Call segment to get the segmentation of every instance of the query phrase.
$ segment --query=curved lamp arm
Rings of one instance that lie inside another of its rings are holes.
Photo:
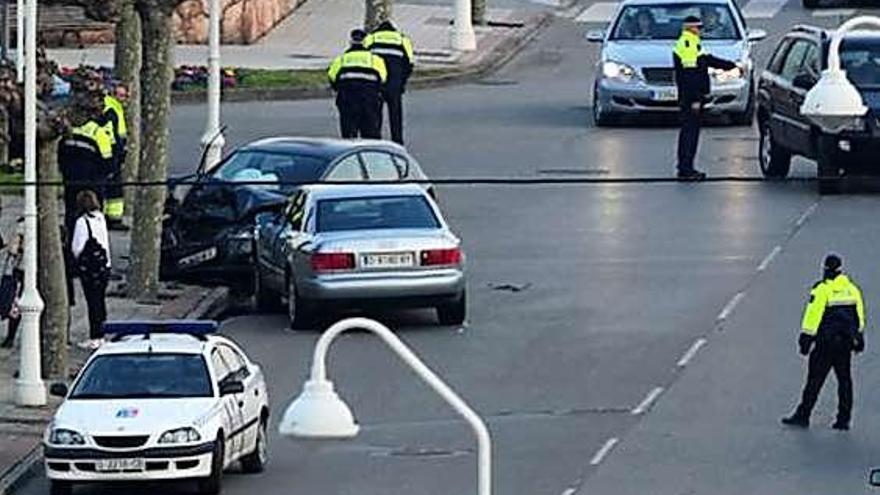
[[[326,358],[330,345],[337,336],[349,330],[358,329],[368,330],[377,336],[395,352],[428,386],[436,392],[458,413],[465,419],[476,435],[478,448],[478,495],[491,495],[491,440],[489,431],[482,419],[412,351],[387,327],[373,320],[365,318],[349,318],[337,322],[325,331],[316,344],[314,352],[310,379],[316,381],[326,381]]]
[[[869,25],[880,28],[880,18],[873,16],[859,16],[851,19],[840,25],[835,31],[833,35],[829,50],[828,63],[828,69],[834,71],[842,71],[839,52],[840,46],[846,33],[850,31],[857,26]]]

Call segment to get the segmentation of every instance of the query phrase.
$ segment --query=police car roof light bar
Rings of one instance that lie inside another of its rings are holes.
[[[141,335],[148,339],[151,334],[179,334],[192,336],[201,340],[205,340],[206,336],[217,332],[219,324],[212,320],[142,320],[140,321],[113,321],[105,322],[102,327],[104,335],[114,335],[114,341],[126,336]]]

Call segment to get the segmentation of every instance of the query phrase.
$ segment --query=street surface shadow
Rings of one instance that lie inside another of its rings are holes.
[[[672,113],[666,114],[658,113],[656,114],[645,114],[634,116],[624,116],[616,117],[617,121],[608,124],[604,127],[609,129],[620,128],[645,129],[670,128],[677,128],[681,125],[678,113]],[[726,116],[720,115],[709,115],[703,118],[703,127],[725,127],[729,128],[744,127],[744,126],[732,124]],[[597,127],[590,114],[588,118],[593,127]],[[586,111],[591,112],[591,107],[586,107]]]

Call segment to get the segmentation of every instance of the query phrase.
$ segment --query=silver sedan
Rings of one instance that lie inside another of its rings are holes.
[[[441,325],[456,325],[464,322],[466,314],[465,262],[460,239],[451,232],[434,200],[421,188],[412,184],[395,185],[317,185],[304,187],[292,195],[283,211],[258,214],[255,237],[255,296],[259,309],[269,309],[285,300],[292,328],[301,328],[336,310],[349,308],[368,309],[383,306],[394,308],[409,307],[434,307]]]

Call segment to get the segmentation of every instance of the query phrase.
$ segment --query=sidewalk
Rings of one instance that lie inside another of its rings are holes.
[[[12,349],[0,349],[0,447],[0,495],[5,495],[26,475],[40,458],[39,444],[43,430],[60,401],[50,396],[48,408],[26,408],[16,407],[13,402],[14,374],[18,366],[18,353],[16,347]],[[181,285],[164,288],[160,295],[163,303],[155,305],[137,304],[130,300],[112,296],[117,283],[111,282],[108,300],[108,320],[146,319],[174,319],[211,317],[225,297],[225,289],[210,289]],[[76,305],[71,308],[70,340],[75,343],[85,340],[88,332],[85,302],[80,285],[76,282]],[[22,211],[22,198],[15,196],[1,196],[3,212],[0,216],[0,233],[7,237],[14,230],[14,224]],[[127,247],[127,233],[111,231],[111,247],[114,266],[121,267],[125,264],[125,258],[119,254]],[[69,347],[69,359],[73,372],[88,358],[88,353],[75,346]],[[0,323],[0,335],[6,336],[6,321]]]
[[[347,38],[350,30],[361,25],[364,15],[364,0],[314,0],[307,2],[282,22],[270,33],[256,44],[222,46],[221,57],[223,66],[245,68],[282,69],[324,69],[347,45]],[[539,22],[540,15],[531,10],[489,9],[487,19],[492,26],[475,26],[478,43],[477,51],[464,54],[451,50],[449,42],[453,9],[451,5],[423,5],[395,3],[392,17],[400,29],[412,38],[418,66],[427,68],[459,68],[478,63],[497,46],[519,36]],[[111,66],[113,62],[113,48],[110,44],[83,49],[60,49],[48,50],[49,56],[63,66],[74,66],[82,64]],[[178,45],[175,51],[176,65],[206,65],[207,47],[198,45]]]

